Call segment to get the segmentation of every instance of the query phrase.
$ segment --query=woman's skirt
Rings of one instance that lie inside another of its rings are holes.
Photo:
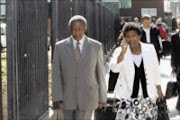
[[[123,99],[120,99],[120,101],[118,111],[116,116],[116,120],[156,120],[157,118],[157,112],[158,110],[156,104],[156,100],[148,97],[148,98],[139,97],[137,98],[132,98],[128,100],[126,99],[127,100]]]

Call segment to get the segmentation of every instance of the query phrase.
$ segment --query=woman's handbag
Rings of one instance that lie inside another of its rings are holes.
[[[156,105],[157,103],[158,111],[158,116],[157,120],[170,120],[168,114],[169,111],[168,110],[166,102],[166,99],[162,100],[158,101],[157,99]]]
[[[97,108],[94,113],[94,120],[115,120],[118,108],[118,105],[119,99],[116,98],[116,95],[114,95],[114,99],[111,95],[108,94],[107,99],[107,103],[105,107],[103,108]]]
[[[165,98],[168,99],[172,98],[177,96],[177,82],[173,81],[172,78],[173,80],[173,75],[171,75],[171,80],[172,81],[168,82],[166,90]]]

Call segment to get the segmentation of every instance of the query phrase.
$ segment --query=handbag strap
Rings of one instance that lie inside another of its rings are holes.
[[[116,104],[116,93],[114,96],[113,105],[113,110],[115,108]]]
[[[170,81],[173,82],[175,80],[173,80],[176,76],[176,75],[172,70],[170,77]]]

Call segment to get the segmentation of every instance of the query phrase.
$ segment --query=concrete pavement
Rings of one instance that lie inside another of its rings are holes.
[[[171,70],[170,61],[171,57],[169,56],[166,57],[161,59],[160,67],[161,77],[161,84],[163,92],[164,93],[165,93],[167,85],[168,82],[172,80],[171,79],[174,81],[176,81],[176,79],[175,79],[170,76],[171,74],[172,68]],[[176,98],[168,99],[167,102],[168,107],[170,112],[169,111],[169,115],[171,119],[172,120],[180,120],[180,116],[178,112],[175,108],[177,100],[177,96]]]

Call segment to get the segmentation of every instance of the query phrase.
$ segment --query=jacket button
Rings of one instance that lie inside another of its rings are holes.
[[[77,79],[77,76],[74,78]]]

